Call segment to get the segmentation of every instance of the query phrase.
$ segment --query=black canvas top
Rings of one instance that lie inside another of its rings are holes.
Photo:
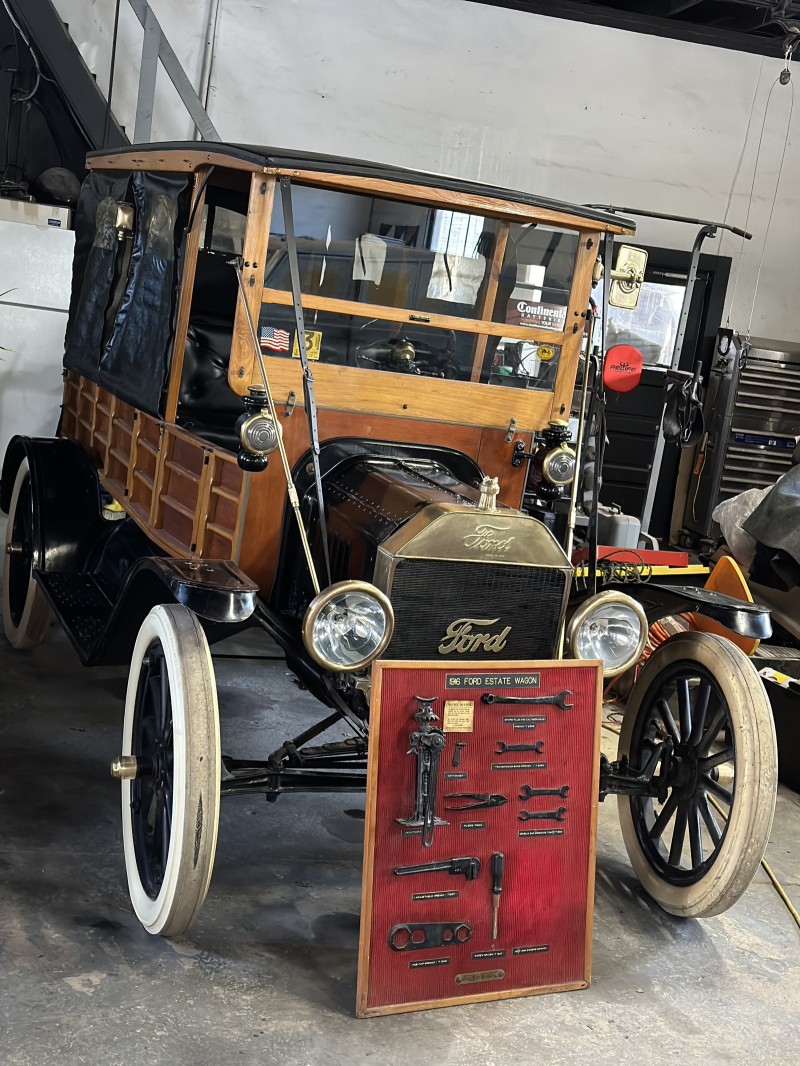
[[[588,207],[566,203],[535,195],[451,177],[416,171],[391,165],[299,151],[252,145],[233,145],[211,141],[180,141],[128,146],[110,151],[105,149],[88,153],[87,159],[120,154],[179,151],[195,154],[214,153],[249,163],[256,167],[270,167],[340,173],[360,177],[375,178],[444,189],[467,194],[497,198],[536,207],[570,214],[600,223],[623,227],[635,231],[636,226],[633,220]]]

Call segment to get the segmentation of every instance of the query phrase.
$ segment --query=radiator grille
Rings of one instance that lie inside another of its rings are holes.
[[[499,619],[490,632],[497,633],[510,624],[511,630],[501,651],[489,652],[483,649],[464,655],[453,653],[450,658],[522,659],[553,658],[556,651],[567,572],[554,568],[446,561],[414,558],[398,560],[391,587],[390,596],[395,615],[395,634],[386,654],[387,658],[440,659],[439,647],[450,624],[460,618]]]

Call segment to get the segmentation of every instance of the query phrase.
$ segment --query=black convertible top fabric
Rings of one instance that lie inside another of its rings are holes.
[[[376,178],[445,189],[470,195],[487,196],[551,210],[569,213],[585,219],[624,227],[635,231],[636,223],[631,219],[583,206],[566,203],[527,193],[486,185],[480,183],[383,164],[340,157],[254,145],[232,145],[219,142],[182,141],[130,146],[119,150],[121,155],[182,151],[200,155],[204,152],[220,154],[261,167],[294,168],[324,172],[329,171],[355,176]],[[88,153],[87,159],[113,154],[106,149]]]
[[[166,380],[173,333],[176,296],[182,267],[189,205],[189,175],[137,171],[133,173],[90,173],[84,182],[76,216],[76,248],[73,266],[72,297],[65,344],[64,366],[83,375],[125,401],[158,417],[162,390]],[[118,241],[115,223],[117,203],[124,200],[134,206],[134,228],[129,242]]]

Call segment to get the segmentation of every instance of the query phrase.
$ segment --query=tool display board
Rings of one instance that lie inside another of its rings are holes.
[[[483,662],[383,662],[373,666],[362,905],[356,1014],[361,1017],[585,987],[589,983],[597,816],[602,668],[597,662]],[[407,871],[408,867],[432,865],[443,868]],[[430,794],[436,821],[430,821]]]

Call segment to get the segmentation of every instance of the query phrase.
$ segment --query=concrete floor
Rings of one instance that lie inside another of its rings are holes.
[[[42,648],[15,653],[0,636],[0,1024],[0,1060],[7,1066],[152,1064],[203,1066],[224,1062],[316,1066],[377,1062],[384,1066],[426,1061],[437,1066],[536,1064],[791,1064],[800,1062],[800,933],[762,870],[740,903],[724,916],[705,921],[681,921],[664,914],[641,893],[622,846],[614,800],[600,807],[592,988],[585,991],[452,1008],[364,1021],[354,1019],[363,802],[361,797],[285,797],[275,805],[240,796],[223,803],[217,861],[208,900],[189,936],[170,942],[142,932],[129,907],[122,858],[118,787],[108,775],[109,760],[119,749],[126,671],[82,669],[62,634],[54,628]],[[308,722],[316,705],[289,682],[283,663],[217,658],[224,748],[233,754],[259,755]],[[800,795],[782,789],[768,858],[796,905],[800,905]]]

